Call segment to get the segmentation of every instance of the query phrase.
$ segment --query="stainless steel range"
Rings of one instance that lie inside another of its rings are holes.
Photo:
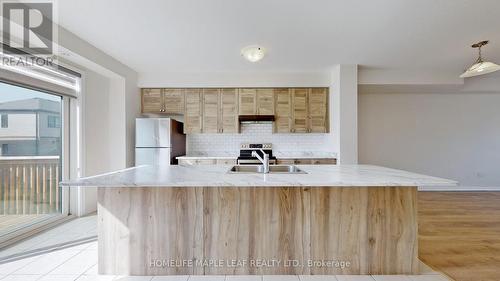
[[[277,163],[276,157],[272,155],[272,143],[261,143],[257,144],[243,143],[240,147],[240,154],[237,160],[237,164],[240,165],[248,164],[251,165],[258,165],[262,162],[255,156],[251,156],[254,151],[261,157],[265,156],[261,153],[263,152],[269,155],[269,164],[273,165]]]

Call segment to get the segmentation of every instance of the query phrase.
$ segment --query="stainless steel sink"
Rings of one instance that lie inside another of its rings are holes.
[[[270,165],[269,168],[269,173],[276,173],[297,174],[307,174],[306,172],[297,167],[293,165]],[[229,173],[263,173],[264,169],[262,165],[236,165],[231,168],[228,172]]]

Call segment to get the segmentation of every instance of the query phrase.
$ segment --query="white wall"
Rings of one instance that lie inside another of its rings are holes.
[[[143,73],[138,77],[138,85],[141,87],[326,87],[330,85],[331,81],[331,77],[328,73],[322,72],[282,72],[257,71],[253,72],[233,72],[229,73],[215,72],[193,73],[163,73],[159,72]]]
[[[357,78],[358,72],[357,65],[338,65],[333,69],[332,76],[332,83],[330,87],[330,99],[331,103],[330,110],[330,123],[332,128],[330,132],[332,144],[338,152],[338,164],[356,164],[358,161],[358,151],[357,144],[358,140],[357,121],[357,114],[358,82]]]
[[[500,93],[471,92],[465,93],[458,91],[424,91],[420,93],[413,88],[414,93],[386,93],[380,92],[374,93],[360,92],[358,114],[359,126],[359,161],[363,164],[374,164],[457,180],[464,186],[500,186]]]
[[[83,124],[82,157],[84,170],[82,176],[89,176],[127,167],[134,165],[135,119],[139,114],[140,106],[140,97],[137,85],[137,73],[125,65],[91,45],[66,29],[59,27],[59,45],[66,55],[60,60],[70,66],[84,72],[83,89],[82,97],[83,101]],[[83,215],[96,210],[97,194],[95,188],[73,188],[71,193],[71,213],[78,215]]]
[[[109,113],[110,103],[110,83],[109,79],[90,70],[86,70],[85,75],[85,93],[83,108],[84,108],[83,119],[84,131],[83,140],[85,157],[84,172],[85,175],[93,175],[110,171],[112,155],[110,153],[110,148],[112,145],[109,138],[109,133],[111,125],[110,121],[111,117]]]
[[[107,78],[109,81],[110,97],[112,100],[108,112],[112,118],[110,122],[114,122],[112,137],[115,143],[114,148],[119,156],[112,161],[122,161],[121,164],[112,165],[112,168],[117,169],[134,165],[135,127],[135,118],[139,115],[140,107],[140,100],[139,89],[137,85],[137,73],[132,69],[83,40],[74,34],[59,26],[58,37],[60,48],[66,55],[63,60],[81,69],[87,69]],[[83,108],[91,113],[93,108]]]

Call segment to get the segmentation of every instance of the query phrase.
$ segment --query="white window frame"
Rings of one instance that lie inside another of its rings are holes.
[[[73,144],[74,141],[71,135],[71,128],[80,126],[73,121],[72,106],[79,104],[79,99],[67,96],[30,86],[19,84],[21,83],[10,83],[7,81],[0,80],[0,83],[6,83],[18,87],[22,87],[50,95],[58,96],[62,98],[61,107],[61,132],[62,136],[61,161],[61,179],[63,180],[68,179],[69,171],[74,157],[70,148]],[[13,229],[13,231],[5,234],[0,238],[0,247],[4,247],[12,244],[18,241],[33,235],[50,227],[60,221],[67,220],[70,214],[70,195],[71,193],[68,187],[63,187],[61,190],[61,214],[54,213],[54,216],[40,221],[36,221],[31,224],[19,226],[18,228]]]

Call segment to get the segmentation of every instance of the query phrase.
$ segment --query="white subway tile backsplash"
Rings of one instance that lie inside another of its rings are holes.
[[[231,153],[238,154],[241,143],[272,143],[274,152],[283,152],[287,151],[294,152],[314,151],[335,152],[338,150],[333,146],[331,135],[327,134],[273,134],[273,123],[246,123],[241,125],[241,134],[191,134],[187,135],[187,154],[193,154],[198,153],[210,155],[216,155],[222,153]]]

